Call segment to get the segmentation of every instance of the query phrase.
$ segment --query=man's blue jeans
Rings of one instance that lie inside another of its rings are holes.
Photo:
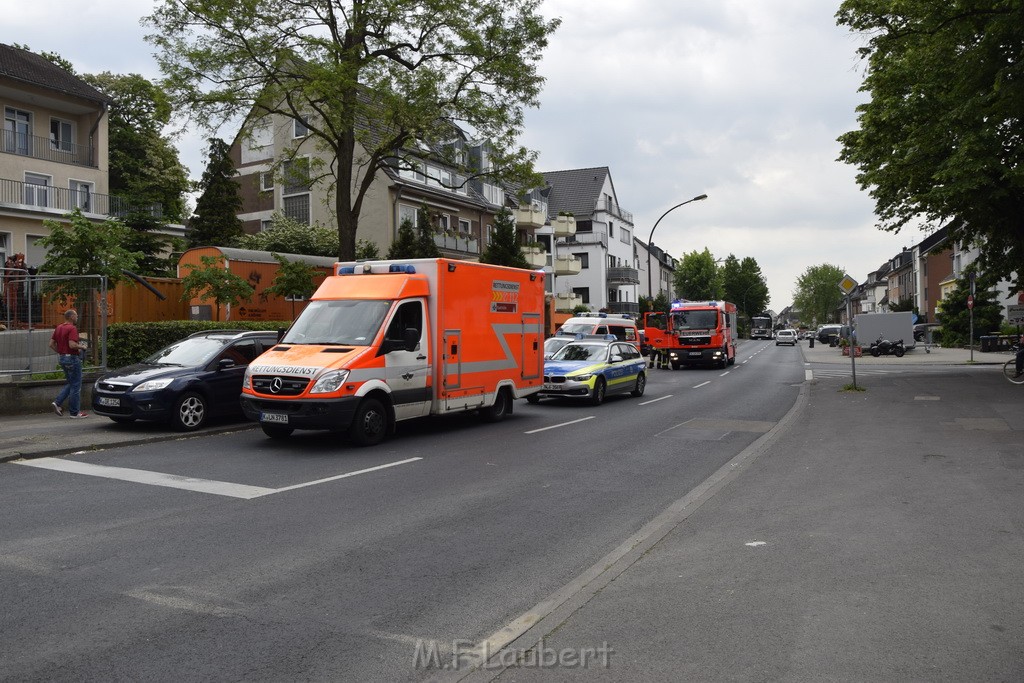
[[[60,407],[65,400],[69,401],[70,415],[77,415],[80,411],[81,390],[83,369],[81,357],[77,355],[68,355],[60,354],[59,363],[66,377],[67,382],[64,386],[54,402]]]

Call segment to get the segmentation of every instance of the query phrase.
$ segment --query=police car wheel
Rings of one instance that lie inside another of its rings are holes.
[[[646,383],[646,379],[645,374],[641,372],[638,374],[635,387],[630,394],[634,397],[640,397],[644,394]]]
[[[606,384],[604,379],[599,377],[596,382],[590,401],[593,406],[601,405],[604,401],[606,394]]]
[[[357,408],[348,432],[349,438],[359,446],[369,446],[378,444],[387,436],[389,425],[389,418],[386,410],[379,400],[372,398],[365,398]]]

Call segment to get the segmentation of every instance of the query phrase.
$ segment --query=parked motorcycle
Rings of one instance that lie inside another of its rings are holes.
[[[882,355],[894,355],[901,358],[905,352],[904,342],[901,338],[895,342],[890,341],[885,339],[880,335],[876,341],[871,343],[869,349],[869,353],[874,357],[878,357]]]

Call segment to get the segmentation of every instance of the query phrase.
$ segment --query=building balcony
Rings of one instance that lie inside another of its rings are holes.
[[[633,217],[632,213],[621,208],[614,200],[603,198],[596,203],[595,211],[604,211],[632,225],[633,223]]]
[[[92,146],[74,144],[69,142],[52,140],[48,138],[28,135],[5,129],[0,147],[1,152],[29,157],[37,159],[93,168],[97,167],[95,150]]]
[[[555,237],[570,237],[576,234],[576,219],[572,216],[560,215],[555,218],[552,224]]]
[[[580,258],[575,256],[557,256],[554,260],[553,268],[555,275],[576,275],[580,273],[582,269],[582,262]]]
[[[637,317],[639,316],[639,304],[635,302],[608,302],[607,307],[609,312],[620,315],[627,314]]]
[[[561,312],[572,312],[578,306],[582,304],[582,298],[573,292],[560,292],[555,294],[555,310]]]
[[[71,212],[78,208],[85,214],[122,218],[132,214],[143,214],[151,216],[162,217],[162,206],[158,204],[146,205],[133,204],[123,197],[95,193],[84,190],[73,190],[0,178],[0,206],[52,213],[57,212]]]
[[[640,282],[638,269],[626,267],[616,267],[607,269],[607,279],[609,285],[622,285],[639,284]]]
[[[479,254],[479,242],[474,236],[467,236],[453,235],[442,233],[434,233],[433,238],[436,246],[440,249],[450,252],[457,252],[460,254]]]
[[[534,268],[543,268],[547,263],[547,253],[542,247],[534,246],[524,246],[522,249],[523,254],[530,266]]]
[[[519,228],[528,229],[536,229],[544,226],[547,219],[546,212],[538,207],[529,206],[525,208],[521,207],[516,210],[516,223]]]

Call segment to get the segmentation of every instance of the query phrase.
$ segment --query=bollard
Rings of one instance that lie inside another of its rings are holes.
[[[814,348],[814,346],[815,340],[813,336],[811,336],[809,342],[809,348]]]

